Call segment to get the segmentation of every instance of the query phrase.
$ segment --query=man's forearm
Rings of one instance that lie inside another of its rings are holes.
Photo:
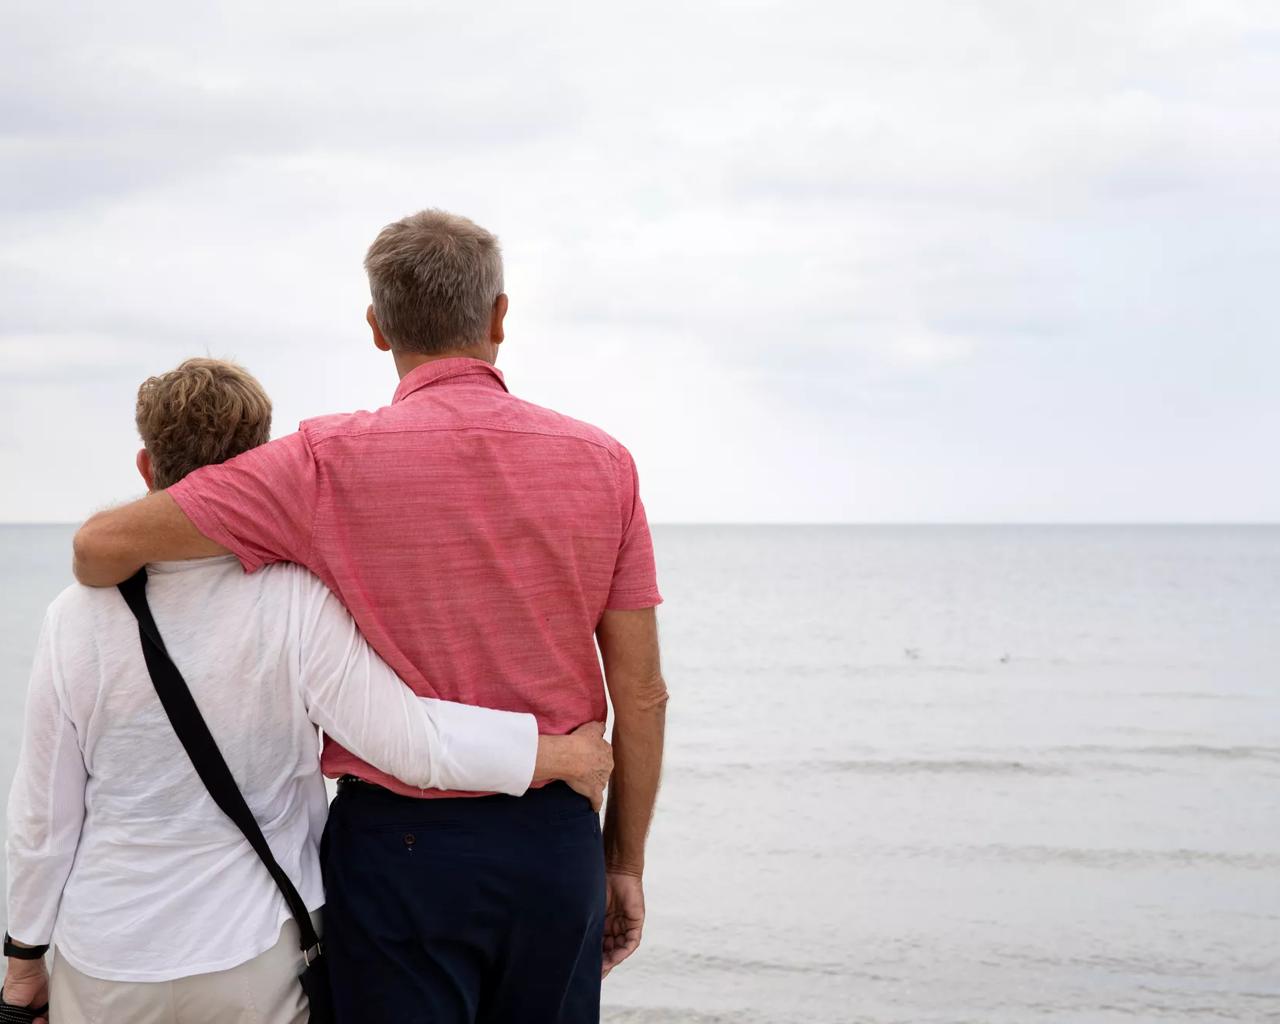
[[[148,562],[194,558],[227,553],[225,548],[203,536],[166,492],[160,491],[123,506],[95,514],[80,527],[73,541],[73,571],[81,584],[98,587],[112,586],[128,578]]]
[[[615,715],[613,735],[614,762],[605,821],[604,846],[607,870],[618,874],[643,875],[645,843],[659,785],[664,738],[667,691],[660,664],[656,618],[653,608],[630,610],[607,610],[596,629],[606,680]]]
[[[144,562],[135,562],[135,557],[119,543],[119,538],[114,536],[108,518],[110,513],[102,512],[94,515],[81,526],[73,540],[73,573],[78,581],[87,586],[108,587],[129,578]]]
[[[616,717],[612,739],[614,750],[614,771],[610,782],[604,830],[605,866],[609,871],[640,876],[643,872],[645,860],[645,845],[659,787],[663,752],[667,694],[660,678],[647,688],[650,698],[631,707],[615,708]]]

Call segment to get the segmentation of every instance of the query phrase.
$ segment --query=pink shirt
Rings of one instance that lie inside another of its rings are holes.
[[[510,396],[500,372],[483,361],[455,357],[426,364],[405,375],[387,408],[305,420],[298,432],[186,477],[167,492],[203,534],[233,551],[249,573],[270,562],[291,561],[310,568],[342,599],[370,643],[418,695],[535,714],[542,732],[562,733],[606,715],[606,698],[593,634],[605,609],[641,609],[659,604],[652,545],[633,460],[625,448],[599,429]],[[404,786],[327,739],[322,762],[327,775],[353,774],[414,797],[440,794]]]

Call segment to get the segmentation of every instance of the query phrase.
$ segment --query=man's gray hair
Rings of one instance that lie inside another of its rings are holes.
[[[498,238],[469,219],[437,209],[427,209],[384,227],[368,250],[364,263],[369,279],[374,313],[384,338],[397,349],[426,354],[437,354],[465,348],[488,340],[494,302],[503,290],[503,264]]]

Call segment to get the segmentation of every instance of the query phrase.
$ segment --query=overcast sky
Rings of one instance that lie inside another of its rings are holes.
[[[874,2],[355,4],[6,3],[0,18],[0,521],[71,520],[134,494],[132,404],[139,381],[196,353],[237,358],[259,376],[276,401],[278,434],[310,415],[386,404],[395,371],[367,338],[362,253],[382,224],[427,205],[464,213],[499,234],[512,307],[500,364],[514,393],[601,425],[634,450],[654,521],[1280,521],[1280,217],[1280,4],[1262,2]]]

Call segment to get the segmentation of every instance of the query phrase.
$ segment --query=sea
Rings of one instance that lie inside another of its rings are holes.
[[[648,919],[642,947],[604,982],[604,1021],[847,1024],[1280,1021],[1280,526],[658,526],[654,532],[665,602],[659,614],[670,703],[665,778],[651,836],[646,883]],[[26,677],[44,605],[69,581],[70,527],[0,527],[0,700],[0,784],[6,791],[19,744]]]

